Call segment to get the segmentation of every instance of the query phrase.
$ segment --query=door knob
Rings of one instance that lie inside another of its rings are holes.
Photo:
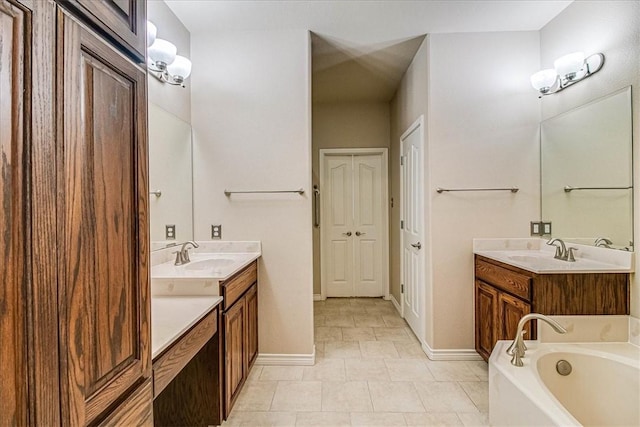
[[[357,236],[365,235],[367,233],[365,232],[356,231],[355,235],[356,233],[356,237]]]
[[[416,242],[418,243],[411,244],[411,246],[418,249],[419,251],[421,248],[421,244],[420,242]]]
[[[349,231],[345,233],[341,233],[344,235],[348,237],[349,237],[353,234],[351,233],[353,232]]]

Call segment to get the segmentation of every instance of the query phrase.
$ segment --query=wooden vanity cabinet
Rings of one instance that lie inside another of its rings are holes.
[[[224,307],[222,315],[222,337],[224,361],[224,411],[224,419],[227,418],[244,384],[258,353],[258,321],[257,278],[257,260],[232,277],[220,283],[220,288]]]
[[[0,425],[144,425],[152,422],[147,163],[147,115],[146,70],[132,61],[114,41],[95,33],[54,1],[0,0],[1,73],[0,86],[1,129],[0,152],[0,282],[0,299],[11,309],[0,311]]]
[[[510,340],[515,337],[519,320],[526,314],[533,312],[549,315],[606,315],[629,314],[629,274],[625,273],[553,274],[537,274],[477,255],[475,259],[475,341],[476,351],[487,361],[497,340]],[[529,322],[526,326],[526,339],[536,339],[535,322]]]
[[[93,28],[97,30],[124,49],[128,53],[134,56],[137,60],[144,61],[146,49],[146,0],[56,0],[62,5],[70,9]]]

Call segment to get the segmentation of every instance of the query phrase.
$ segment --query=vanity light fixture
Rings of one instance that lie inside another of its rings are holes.
[[[605,58],[602,53],[593,54],[585,58],[584,52],[575,52],[563,56],[554,61],[554,68],[539,71],[531,76],[531,83],[534,88],[540,92],[540,97],[556,93],[596,73],[602,68]]]
[[[177,49],[175,45],[165,39],[156,38],[157,30],[156,26],[147,20],[147,37],[148,49],[147,53],[148,57],[147,62],[147,66],[149,73],[164,83],[185,87],[184,82],[190,75],[192,65],[190,60],[183,56],[177,55]]]

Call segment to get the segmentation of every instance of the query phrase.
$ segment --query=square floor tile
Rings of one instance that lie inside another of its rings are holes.
[[[271,406],[271,411],[321,411],[322,382],[318,381],[279,381],[273,399]]]
[[[474,403],[480,412],[488,412],[489,406],[488,382],[475,382],[459,382],[459,384]]]
[[[325,345],[324,351],[326,359],[333,358],[358,358],[362,357],[360,349],[359,342],[349,341],[327,341]]]
[[[302,412],[297,414],[296,422],[296,426],[320,426],[343,427],[347,427],[351,426],[350,413],[346,412]]]
[[[397,315],[382,315],[385,326],[390,327],[406,327],[407,325],[406,321],[402,318]]]
[[[481,381],[468,366],[465,361],[428,361],[427,366],[436,380],[437,381]]]
[[[420,427],[429,426],[459,426],[463,425],[456,413],[405,413],[404,416],[408,426],[422,426]]]
[[[346,382],[322,382],[322,411],[341,412],[369,412],[373,410],[372,404],[367,383],[363,381],[350,381]]]
[[[403,342],[410,341],[411,337],[406,332],[404,327],[397,328],[391,327],[377,327],[373,328],[377,340],[382,341],[401,341]]]
[[[277,385],[277,381],[259,381],[257,382],[245,383],[245,384],[233,408],[234,411],[269,411]]]
[[[325,325],[329,327],[355,327],[354,318],[353,320],[353,315],[349,314],[339,314],[337,315],[325,315]]]
[[[296,419],[296,412],[239,412],[237,419],[240,422],[236,425],[242,426],[253,427],[261,426],[260,427],[274,426],[290,427],[295,425]]]
[[[354,322],[356,327],[384,327],[386,326],[383,319],[381,315],[371,314],[364,314],[360,315],[355,313],[353,316]]]
[[[303,366],[262,366],[262,372],[260,376],[261,381],[294,380],[302,380],[303,370]]]
[[[389,374],[390,379],[393,381],[435,381],[431,373],[428,369],[424,361],[419,359],[386,359],[385,361]]]
[[[395,346],[393,342],[387,341],[360,341],[360,347],[362,354],[362,358],[398,358],[399,356]]]
[[[316,342],[331,341],[342,341],[342,329],[339,327],[333,327],[321,326],[315,328],[314,333],[314,339]]]
[[[389,380],[389,376],[388,371],[383,359],[345,359],[346,377],[348,381],[362,381],[375,380],[380,381]]]
[[[375,413],[376,412],[425,412],[425,409],[414,385],[412,382],[368,381],[369,389]]]
[[[462,422],[463,425],[469,427],[480,427],[489,426],[489,421],[487,413],[456,413]]]
[[[322,381],[346,381],[345,368],[345,359],[335,358],[337,359],[324,359],[316,360],[315,366],[305,366],[303,369],[303,380],[307,381],[311,380]]]
[[[400,358],[407,359],[418,359],[427,360],[428,358],[419,343],[413,342],[394,342],[394,345],[397,351]]]
[[[343,341],[371,341],[376,340],[373,328],[369,327],[342,327],[342,333]]]
[[[406,426],[406,422],[402,413],[383,413],[377,412],[375,413],[351,412],[351,426],[378,426],[391,427]]]
[[[458,383],[454,382],[442,382],[434,381],[432,382],[418,382],[414,383],[424,406],[427,412],[479,412],[473,402]]]

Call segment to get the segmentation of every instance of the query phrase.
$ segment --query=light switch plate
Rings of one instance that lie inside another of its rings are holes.
[[[211,225],[211,238],[214,239],[221,239],[222,237],[222,225]]]
[[[530,235],[533,236],[541,236],[542,234],[541,232],[542,226],[541,222],[534,221],[530,221]]]
[[[166,240],[174,240],[176,237],[176,227],[174,224],[170,224],[165,226],[165,236]]]
[[[542,234],[545,235],[551,235],[552,233],[552,224],[550,221],[548,222],[543,221],[542,224]]]

